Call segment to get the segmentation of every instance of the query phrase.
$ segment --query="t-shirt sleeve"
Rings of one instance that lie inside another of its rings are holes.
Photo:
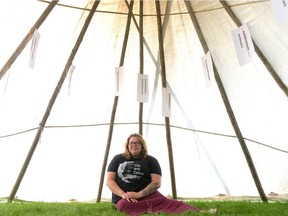
[[[157,159],[151,156],[150,157],[150,169],[151,173],[158,174],[158,175],[162,175],[161,167]]]
[[[118,155],[114,156],[108,166],[107,171],[108,172],[117,172],[118,166],[119,166],[119,162],[121,155]]]

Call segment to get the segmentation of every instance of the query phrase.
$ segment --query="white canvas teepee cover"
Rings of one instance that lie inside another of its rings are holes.
[[[72,198],[83,200],[95,199],[99,192],[101,173],[108,137],[115,98],[115,68],[119,67],[127,21],[128,8],[125,1],[103,0],[99,4],[73,61],[74,71],[68,73],[50,113],[32,158],[16,195],[20,199],[51,201],[66,201]],[[212,79],[207,89],[202,60],[205,54],[187,8],[185,1],[160,1],[161,5],[167,88],[171,95],[170,126],[173,151],[175,178],[178,197],[209,197],[224,193],[228,196],[259,196],[254,180],[228,115],[216,81]],[[238,27],[219,1],[190,1],[212,58],[249,151],[265,193],[273,192],[284,196],[288,193],[287,163],[287,140],[288,104],[287,100],[288,66],[286,59],[288,55],[288,20],[284,17],[280,22],[278,12],[273,5],[273,1],[234,1],[226,1],[241,23],[246,25],[255,43],[284,84],[284,91],[277,83],[257,54],[252,61],[240,67],[231,33]],[[32,40],[26,46],[7,72],[1,76],[0,85],[0,198],[9,196],[29,151],[47,107],[89,12],[93,2],[61,0],[54,8],[37,31],[40,36],[34,55],[35,60],[33,69],[29,64]],[[149,153],[158,158],[163,170],[163,181],[160,191],[164,194],[171,194],[170,162],[168,156],[165,125],[165,119],[162,114],[162,90],[156,10],[154,1],[144,1],[144,74],[148,76],[149,101],[143,104],[143,134],[147,141]],[[139,103],[137,99],[137,80],[139,72],[139,2],[135,1],[123,67],[123,88],[119,95],[108,162],[114,154],[123,152],[125,140],[130,133],[138,132],[139,114]],[[0,65],[3,66],[42,13],[47,7],[49,2],[30,0],[4,1],[0,3],[0,26],[2,30],[0,44]],[[110,198],[111,193],[104,184],[101,198]]]

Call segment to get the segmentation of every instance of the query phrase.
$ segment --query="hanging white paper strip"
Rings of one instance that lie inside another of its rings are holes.
[[[207,88],[211,87],[215,82],[213,81],[215,80],[214,76],[214,72],[212,62],[211,56],[209,50],[204,57],[203,55],[202,59],[201,57],[203,67],[204,75],[205,75],[206,85]]]
[[[138,74],[137,91],[137,101],[140,102],[144,103],[148,102],[149,98],[149,94],[148,81],[148,75],[146,75]]]
[[[281,22],[288,19],[288,0],[272,0],[272,4],[275,11],[276,16],[279,21]]]
[[[40,37],[40,35],[36,29],[33,35],[31,46],[30,52],[29,65],[33,70],[35,63],[36,53]]]
[[[253,46],[252,38],[251,38],[249,30],[246,24],[241,25],[239,28],[232,31],[232,34],[235,47],[238,59],[240,66],[250,63],[253,59],[255,55],[254,44]]]
[[[162,88],[162,116],[165,117],[171,117],[171,95],[169,89],[170,88]]]
[[[119,96],[123,88],[124,84],[123,85],[124,79],[124,67],[122,66],[118,67],[116,67],[115,70],[115,96]]]

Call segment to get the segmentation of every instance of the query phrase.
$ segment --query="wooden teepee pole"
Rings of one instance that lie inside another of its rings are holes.
[[[38,19],[34,25],[32,26],[30,30],[19,45],[11,56],[7,61],[0,71],[0,81],[2,78],[6,73],[17,58],[21,53],[26,46],[32,38],[34,33],[36,29],[38,29],[48,16],[58,1],[51,1],[45,10],[42,14]]]
[[[213,63],[214,75],[225,106],[227,112],[229,116],[230,120],[238,139],[245,157],[251,173],[257,188],[260,196],[263,202],[268,202],[268,200],[265,194],[263,189],[259,178],[255,167],[251,156],[245,141],[234,114],[227,95],[221,79],[217,69],[213,61],[212,60]],[[206,42],[196,17],[194,13],[190,2],[189,1],[185,1],[186,6],[188,10],[195,29],[202,45],[202,48],[206,54],[209,50],[208,46]]]
[[[139,73],[142,74],[144,73],[144,62],[143,49],[144,45],[143,30],[143,0],[140,0],[139,3],[139,39],[139,56],[140,60]],[[139,133],[142,134],[143,134],[143,103],[139,103]]]
[[[73,49],[72,49],[71,53],[56,87],[52,96],[46,109],[46,111],[42,119],[36,135],[32,144],[29,151],[25,161],[20,172],[12,190],[9,197],[9,203],[13,200],[15,196],[27,169],[33,155],[38,143],[45,126],[47,120],[58,95],[66,77],[70,67],[83,39],[87,29],[98,6],[100,2],[100,0],[96,0],[98,1],[95,1],[91,9],[78,38]]]
[[[159,0],[155,0],[156,7],[157,19],[158,31],[159,51],[159,53],[161,69],[162,87],[165,88],[167,87],[166,75],[165,58],[164,51],[164,47],[162,31],[161,12]],[[170,172],[172,189],[172,194],[173,198],[177,198],[176,186],[175,173],[174,165],[173,152],[171,136],[170,124],[170,120],[169,117],[165,117],[165,122],[166,136],[168,151],[170,168]]]
[[[257,45],[253,39],[252,39],[255,50],[255,51],[260,59],[267,69],[275,81],[285,94],[288,96],[288,88],[285,84],[281,79],[273,67],[260,49]],[[237,17],[233,12],[229,6],[224,0],[220,0],[220,2],[226,11],[237,26],[239,27],[242,25],[240,21]]]
[[[101,200],[102,190],[103,188],[104,178],[106,170],[107,162],[109,154],[111,143],[113,133],[114,125],[115,118],[117,109],[118,101],[119,96],[115,96],[111,115],[110,122],[109,132],[107,141],[105,153],[103,161],[102,168],[99,185],[98,189],[98,193],[97,197],[96,202],[100,202]],[[126,49],[128,41],[130,28],[132,14],[134,2],[134,0],[131,0],[130,3],[128,16],[127,20],[125,33],[120,60],[120,62],[119,66],[123,66],[125,57]]]

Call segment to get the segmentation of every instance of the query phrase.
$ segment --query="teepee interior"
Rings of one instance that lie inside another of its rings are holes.
[[[287,0],[229,0],[225,1],[211,0],[73,0],[48,1],[44,0],[16,0],[0,2],[0,149],[0,198],[46,201],[67,201],[74,198],[80,201],[111,199],[111,193],[105,184],[106,167],[113,156],[124,151],[124,144],[129,133],[142,133],[147,142],[149,154],[157,158],[162,168],[163,175],[160,191],[165,195],[187,199],[256,197],[265,202],[271,199],[288,199],[288,159],[287,155],[288,89],[288,13]]]

